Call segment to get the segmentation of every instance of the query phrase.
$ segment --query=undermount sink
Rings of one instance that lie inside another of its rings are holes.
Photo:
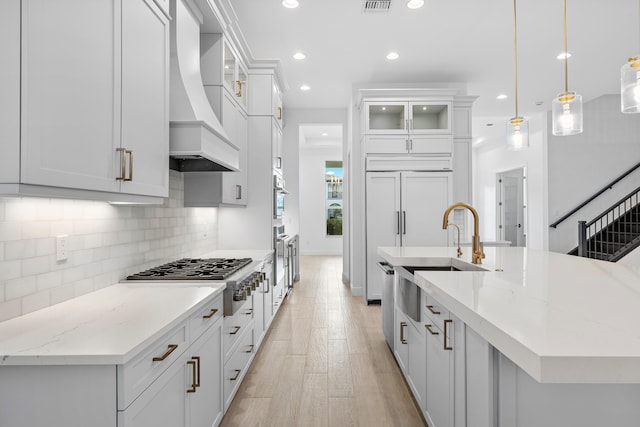
[[[435,266],[404,266],[402,267],[412,274],[416,271],[487,271],[487,269],[481,267],[476,265],[464,263],[461,262],[457,265],[449,264],[451,265]]]

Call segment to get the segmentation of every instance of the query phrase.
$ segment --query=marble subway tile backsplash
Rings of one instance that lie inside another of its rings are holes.
[[[183,177],[179,172],[170,171],[170,194],[162,206],[128,206],[89,201],[30,198],[0,198],[0,321],[31,312],[116,283],[128,275],[177,258],[195,256],[217,249],[217,208],[183,208]],[[56,261],[56,236],[67,235],[68,260]]]

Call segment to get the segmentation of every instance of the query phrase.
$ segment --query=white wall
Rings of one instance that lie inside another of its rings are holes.
[[[506,119],[495,119],[495,126],[502,129],[484,143],[473,150],[473,183],[474,199],[473,203],[478,211],[480,219],[480,235],[482,240],[498,240],[496,212],[496,174],[502,172],[523,167],[526,168],[526,187],[527,199],[526,212],[527,218],[526,223],[527,247],[537,249],[548,249],[547,180],[547,118],[545,114],[529,117],[529,136],[530,148],[519,151],[507,151],[504,139],[504,132]]]
[[[301,254],[318,255],[341,255],[343,251],[343,236],[327,236],[325,210],[326,203],[325,170],[325,161],[342,161],[342,146],[328,146],[326,147],[302,147],[300,151],[300,248]]]
[[[128,275],[156,265],[183,257],[196,257],[217,248],[217,208],[183,208],[183,180],[181,174],[171,170],[169,196],[162,206],[117,206],[102,202],[29,198],[0,198],[0,321],[31,312],[116,283]],[[55,262],[55,236],[68,234],[68,257],[67,261]]]
[[[621,114],[620,109],[620,95],[606,95],[584,104],[584,133],[567,137],[549,136],[549,218],[552,223],[588,198],[601,188],[640,161],[640,116],[633,114]],[[637,171],[603,195],[554,229],[549,230],[549,247],[552,251],[567,252],[577,246],[577,224],[579,220],[589,221],[640,185],[640,171]]]

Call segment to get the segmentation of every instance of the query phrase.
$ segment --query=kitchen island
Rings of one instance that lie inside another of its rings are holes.
[[[504,425],[515,426],[564,425],[597,426],[606,425],[637,426],[640,422],[640,334],[636,331],[640,320],[640,269],[556,253],[515,248],[485,248],[486,257],[481,265],[471,264],[470,250],[457,259],[455,248],[381,247],[377,253],[398,270],[399,266],[456,267],[463,271],[414,271],[413,278],[423,296],[440,304],[448,315],[446,328],[457,339],[457,348],[465,354],[462,362],[452,361],[452,371],[467,377],[457,382],[466,389],[466,405],[452,403],[451,425]],[[469,408],[469,401],[488,406],[481,417],[471,416],[478,408]],[[484,348],[473,343],[486,343],[487,353],[475,354],[473,349]],[[478,390],[485,391],[490,398],[470,395]],[[462,333],[453,325],[464,324]],[[474,363],[489,358],[488,364]],[[424,315],[421,323],[431,321]],[[395,279],[396,288],[403,281]]]

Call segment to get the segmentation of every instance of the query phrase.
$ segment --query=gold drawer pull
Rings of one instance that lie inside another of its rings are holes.
[[[232,381],[233,381],[237,380],[241,372],[241,370],[235,370],[235,376],[229,379]]]
[[[430,324],[426,324],[425,327],[432,335],[439,335],[439,332],[432,329],[432,325]]]
[[[433,305],[427,305],[426,308],[433,314],[438,315],[442,312],[435,310]]]
[[[116,180],[125,180],[126,176],[126,157],[125,159],[126,153],[126,149],[124,148],[116,148],[116,152],[120,152],[121,170],[121,175],[117,177],[116,176]]]
[[[153,357],[152,361],[156,362],[157,361],[164,361],[172,352],[178,348],[178,345],[173,344],[169,344],[168,346],[168,350],[161,356],[159,356]]]
[[[241,328],[240,326],[235,326],[234,329],[234,331],[229,333],[230,335],[234,335],[238,333]]]
[[[252,315],[253,313],[253,309],[248,309],[245,313],[245,315]]]
[[[210,313],[207,315],[202,316],[204,320],[205,319],[209,319],[213,317],[218,311],[218,309],[211,309]]]
[[[448,320],[444,320],[443,330],[444,332],[444,337],[443,342],[444,346],[444,350],[453,350],[453,347],[447,346],[447,332],[448,330],[447,325],[453,322],[452,320],[446,319]]]
[[[247,351],[245,352],[248,353],[252,353],[254,348],[254,347],[253,343],[252,345],[249,345],[249,347]]]

